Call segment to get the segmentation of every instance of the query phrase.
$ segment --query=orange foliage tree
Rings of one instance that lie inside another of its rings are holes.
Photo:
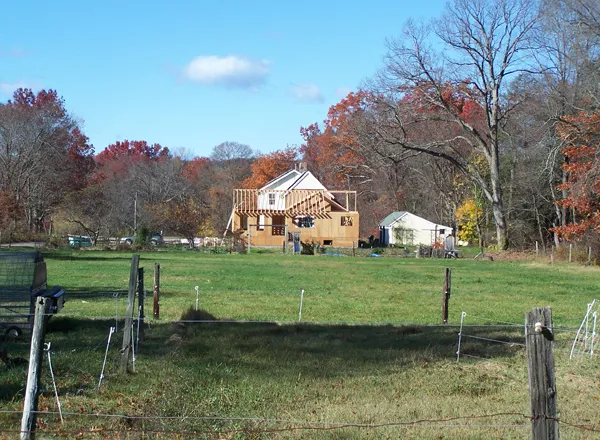
[[[315,171],[319,179],[327,186],[332,186],[346,184],[349,177],[355,175],[357,170],[364,161],[360,152],[360,142],[358,136],[359,117],[372,104],[373,98],[371,93],[364,91],[350,93],[338,103],[330,107],[322,130],[317,122],[300,130],[305,142],[300,149],[304,159],[308,164],[310,169]]]
[[[271,180],[290,169],[292,169],[298,157],[298,152],[296,148],[289,146],[284,149],[275,151],[264,155],[259,155],[256,161],[251,166],[252,173],[250,177],[244,180],[243,185],[246,188],[259,188],[263,186]]]
[[[571,223],[553,229],[561,236],[569,240],[580,238],[589,231],[600,232],[600,110],[590,113],[584,112],[570,116],[565,116],[556,129],[564,144],[563,153],[565,160],[563,167],[568,176],[568,181],[560,185],[558,189],[566,191],[567,197],[560,201],[561,205],[572,210],[574,219]]]

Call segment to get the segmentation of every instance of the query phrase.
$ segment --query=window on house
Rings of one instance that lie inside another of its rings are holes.
[[[439,232],[440,235],[445,235],[445,229],[440,229]]]
[[[285,232],[285,217],[283,216],[273,216],[272,219],[272,235],[275,236],[284,236]]]
[[[275,205],[275,203],[276,195],[273,193],[269,193],[268,195],[268,199],[269,205]]]
[[[333,245],[333,241],[331,240],[323,240],[323,245],[326,246],[331,246]]]
[[[342,216],[341,219],[341,226],[353,226],[353,217],[351,216]]]
[[[313,228],[314,226],[314,217],[310,216],[298,216],[294,218],[294,224],[300,228]]]
[[[258,220],[258,222],[257,229],[262,231],[263,229],[264,231],[265,220],[265,216],[263,215],[259,215]]]

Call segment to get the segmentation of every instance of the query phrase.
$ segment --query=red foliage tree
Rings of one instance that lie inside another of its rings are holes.
[[[20,88],[14,92],[12,100],[0,105],[0,144],[2,149],[0,164],[0,189],[9,192],[13,198],[19,202],[23,210],[23,216],[30,229],[40,231],[47,227],[50,215],[62,201],[66,194],[84,187],[88,176],[93,168],[93,149],[88,139],[82,132],[77,121],[67,113],[63,99],[53,90],[42,90],[36,93],[29,89]]]
[[[196,182],[201,179],[207,172],[210,166],[210,159],[206,157],[195,157],[190,161],[186,162],[183,167],[182,172],[183,177],[188,181],[192,182]]]
[[[145,141],[133,141],[125,140],[119,141],[106,147],[103,151],[96,156],[96,161],[100,170],[97,177],[101,179],[107,179],[124,176],[131,165],[138,162],[161,161],[171,156],[168,148],[156,143],[150,145]]]
[[[557,131],[564,144],[563,151],[565,158],[563,168],[568,176],[568,181],[560,185],[559,189],[566,191],[568,196],[560,202],[565,207],[571,209],[574,214],[575,220],[571,223],[553,229],[561,236],[570,240],[582,238],[587,232],[600,232],[600,111],[590,113],[584,112],[571,116],[565,116],[562,121],[557,127]]]

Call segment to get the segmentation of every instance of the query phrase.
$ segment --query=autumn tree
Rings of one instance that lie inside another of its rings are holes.
[[[564,143],[563,153],[568,160],[562,165],[569,179],[559,188],[567,192],[567,197],[560,202],[564,207],[572,211],[572,223],[556,228],[557,233],[568,240],[579,239],[589,232],[600,232],[600,112],[595,112],[583,112],[577,115],[564,117],[564,122],[559,125],[558,131]]]
[[[182,183],[180,191],[171,198],[151,204],[147,209],[152,213],[154,224],[160,224],[162,228],[184,236],[189,242],[190,247],[194,247],[194,238],[200,235],[212,234],[212,225],[210,195],[210,190],[212,178],[211,160],[205,157],[196,157],[191,160],[183,162],[181,171]]]
[[[512,110],[502,101],[511,77],[527,68],[526,59],[531,47],[530,35],[538,20],[538,4],[533,0],[509,0],[487,1],[454,0],[448,4],[444,15],[429,26],[419,26],[411,22],[406,25],[403,38],[389,40],[385,66],[376,82],[377,90],[385,96],[384,104],[389,108],[380,132],[386,141],[402,149],[425,154],[448,161],[477,184],[491,205],[495,222],[498,247],[505,250],[508,245],[508,236],[501,176],[501,162],[500,158],[502,129]],[[469,164],[469,157],[475,151],[483,156],[489,165],[490,177],[487,181]],[[472,108],[479,107],[485,122],[481,128],[467,118],[464,105],[455,105],[462,102],[462,95]],[[436,51],[431,43],[432,36],[436,38],[442,53]],[[414,136],[415,133],[430,133],[425,137]],[[445,125],[442,131],[435,129]]]
[[[368,182],[372,175],[372,170],[365,161],[365,155],[362,154],[364,146],[361,137],[364,132],[361,128],[363,118],[373,100],[370,93],[361,90],[355,93],[350,93],[338,103],[330,107],[322,129],[317,122],[301,129],[301,133],[305,142],[299,150],[309,167],[318,178],[328,187],[347,187]]]
[[[40,231],[47,229],[52,214],[68,192],[83,187],[94,165],[92,158],[93,148],[86,137],[81,131],[78,121],[67,112],[62,98],[53,90],[45,90],[35,93],[29,89],[18,89],[13,95],[13,99],[0,105],[0,190],[8,191],[23,209],[23,217],[31,230]]]
[[[108,146],[96,157],[97,167],[92,183],[101,185],[105,199],[110,203],[112,209],[106,213],[105,225],[113,234],[128,233],[134,233],[139,225],[143,224],[149,227],[154,227],[152,214],[148,211],[147,207],[174,197],[182,191],[183,183],[182,173],[183,161],[179,158],[172,156],[169,149],[158,144],[150,144],[146,141],[132,141],[126,140],[117,142]]]
[[[210,187],[212,220],[216,230],[221,232],[225,230],[233,208],[233,189],[241,187],[243,181],[251,175],[251,165],[255,157],[255,153],[250,146],[236,142],[226,141],[214,147],[211,153],[210,158],[212,177],[212,183]]]
[[[0,191],[0,244],[2,241],[1,233],[6,231],[10,232],[13,230],[15,222],[18,220],[21,211],[15,198],[8,192],[4,191]]]
[[[152,210],[156,222],[162,225],[165,229],[181,235],[187,239],[190,247],[194,247],[194,238],[205,233],[204,229],[210,220],[210,207],[199,200],[192,196],[187,195],[168,201],[153,205]]]
[[[259,155],[256,160],[251,166],[252,175],[243,182],[243,186],[247,188],[259,188],[263,186],[268,182],[283,173],[293,168],[298,156],[298,150],[294,147],[289,146],[284,149],[265,154]]]
[[[114,207],[106,197],[104,189],[101,184],[92,184],[77,191],[69,193],[64,200],[61,212],[64,219],[77,227],[81,231],[90,237],[95,246],[98,239],[102,232],[107,232],[107,222]]]

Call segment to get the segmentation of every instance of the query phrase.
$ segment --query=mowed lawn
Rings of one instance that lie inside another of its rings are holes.
[[[598,296],[599,269],[592,267],[525,262],[263,255],[215,255],[190,252],[142,252],[140,265],[146,268],[145,287],[151,293],[154,262],[161,265],[161,320],[151,320],[136,358],[136,373],[124,376],[117,374],[122,328],[114,335],[101,390],[96,389],[105,351],[108,330],[124,312],[131,254],[89,251],[45,253],[50,284],[60,284],[68,291],[69,299],[60,315],[51,320],[47,340],[52,342],[53,364],[66,422],[61,424],[56,414],[40,414],[42,433],[47,437],[119,438],[322,439],[404,438],[421,439],[530,439],[527,371],[522,324],[525,312],[536,306],[552,306],[556,328],[557,381],[560,417],[567,422],[589,426],[600,423],[596,408],[600,395],[598,359],[582,357],[569,361],[570,344],[591,299]],[[14,368],[0,371],[0,406],[8,410],[21,410],[25,371]],[[439,327],[444,270],[452,268],[452,295],[450,301],[450,326]],[[46,363],[40,410],[57,411]],[[456,362],[458,324],[462,310],[467,313],[465,324],[497,324],[506,326],[464,327],[461,362]],[[0,432],[17,437],[19,414],[0,414]],[[600,438],[596,433],[563,424],[560,431],[563,439]],[[9,352],[26,355],[25,342],[9,343]],[[305,290],[301,324],[297,323],[301,288]],[[199,286],[199,314],[189,310],[196,302],[195,286]],[[212,317],[225,322],[192,322]],[[148,315],[152,310],[150,296],[145,304]],[[503,343],[472,338],[468,336],[497,340]],[[89,414],[122,415],[106,417]]]
[[[589,302],[600,295],[600,272],[597,268],[565,264],[551,265],[545,263],[430,259],[327,257],[261,254],[245,255],[215,255],[190,252],[142,252],[140,266],[145,267],[145,287],[148,292],[148,307],[151,303],[154,262],[161,264],[161,319],[175,320],[196,301],[195,285],[199,287],[199,306],[219,319],[295,321],[298,317],[300,291],[304,289],[303,320],[315,322],[440,324],[444,268],[452,268],[452,291],[449,316],[451,323],[459,323],[461,312],[467,312],[467,321],[472,323],[523,322],[525,312],[536,306],[553,306],[555,326],[578,326]],[[116,304],[119,310],[125,310],[131,254],[108,252],[67,252],[46,254],[49,285],[63,285],[69,293],[65,316],[110,317],[115,315],[115,292],[121,292]]]

